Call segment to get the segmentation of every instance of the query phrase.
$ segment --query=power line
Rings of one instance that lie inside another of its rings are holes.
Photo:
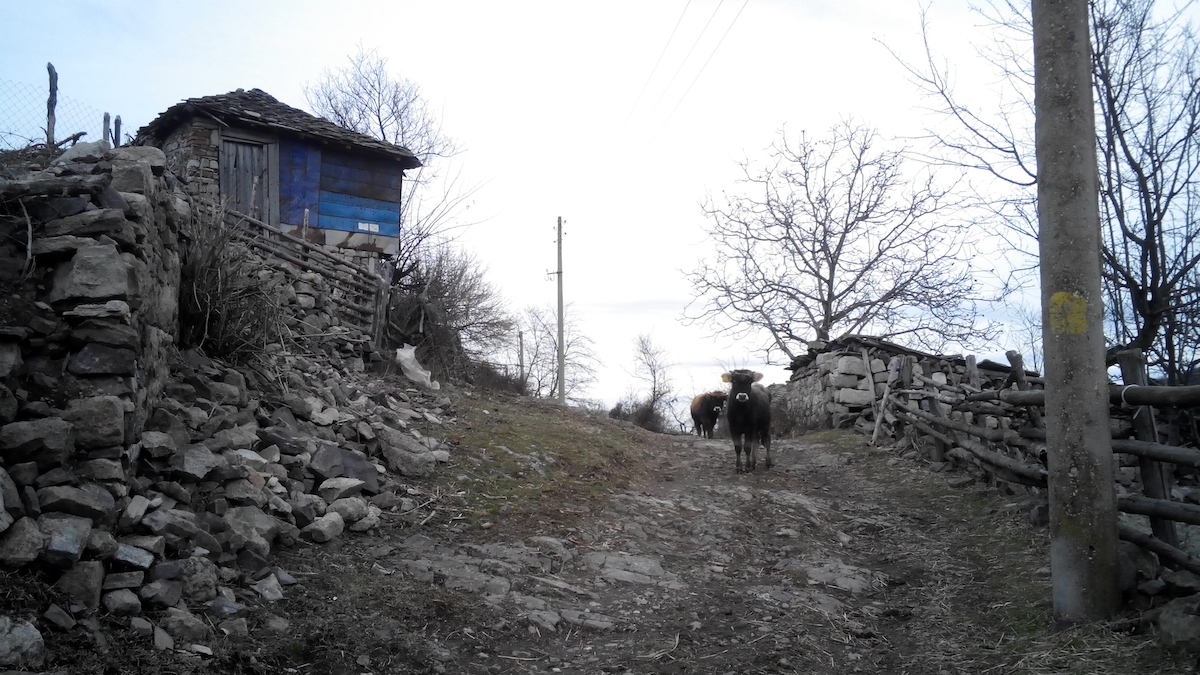
[[[625,127],[645,92],[672,41],[690,5],[691,0],[687,0],[683,9],[672,31],[652,69],[636,99],[629,111],[621,127]]]
[[[693,43],[687,54],[683,58],[679,66],[667,84],[649,112],[652,114],[666,94],[691,55],[724,2],[724,0],[721,0]]]
[[[710,54],[696,75],[682,95],[676,105],[663,123],[659,130],[655,135],[655,139],[668,124],[694,85],[698,80],[711,60],[716,53],[745,8],[748,4],[750,0],[745,0],[743,4]],[[650,139],[652,144],[654,139]]]

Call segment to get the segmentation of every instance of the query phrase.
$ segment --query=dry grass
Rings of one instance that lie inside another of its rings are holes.
[[[547,401],[489,391],[479,407],[470,399],[463,402],[460,417],[446,439],[455,445],[451,464],[438,479],[444,491],[459,495],[462,517],[469,525],[479,525],[503,517],[507,525],[520,518],[566,521],[588,512],[589,504],[643,478],[646,458],[655,448],[670,442],[666,437],[652,434],[627,423],[589,416]],[[552,513],[543,512],[546,504],[558,504]]]
[[[890,562],[901,576],[919,575],[920,601],[906,600],[914,607],[905,628],[920,644],[903,663],[911,672],[1091,674],[1194,672],[1195,660],[1163,654],[1155,634],[1128,630],[1139,625],[1136,615],[1123,616],[1114,621],[1060,630],[1054,625],[1050,577],[1042,571],[1049,566],[1049,530],[1028,525],[1029,497],[978,484],[961,490],[947,487],[947,475],[931,472],[919,458],[897,456],[910,448],[872,449],[861,435],[835,431],[805,436],[851,457],[871,483],[889,486],[868,499],[877,499],[881,520],[889,524],[874,532],[874,554]],[[904,603],[908,585],[896,588],[892,599]]]
[[[224,224],[225,209],[203,204],[194,204],[193,215],[181,232],[184,243],[180,301],[181,341],[184,346],[200,348],[209,355],[240,364],[250,364],[261,358],[268,346],[290,343],[282,284],[275,281],[261,258],[239,239],[239,231]]]

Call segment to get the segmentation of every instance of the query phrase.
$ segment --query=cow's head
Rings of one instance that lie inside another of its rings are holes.
[[[745,402],[749,400],[752,384],[762,379],[763,375],[760,373],[745,369],[738,369],[722,374],[722,381],[730,384],[730,399],[740,402]]]
[[[726,402],[726,393],[723,391],[711,391],[708,396],[712,407],[713,413],[719,415],[722,411]]]

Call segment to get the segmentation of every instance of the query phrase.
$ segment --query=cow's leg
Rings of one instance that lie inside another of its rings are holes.
[[[747,463],[746,472],[752,472],[756,469],[757,459],[757,444],[752,435],[748,434],[747,439],[748,441],[745,448]]]
[[[770,469],[773,465],[773,461],[771,453],[771,443],[770,434],[769,431],[762,434],[762,440],[765,450],[765,468]]]
[[[739,474],[744,472],[742,456],[743,446],[740,435],[734,435],[734,446],[736,462],[736,472]]]

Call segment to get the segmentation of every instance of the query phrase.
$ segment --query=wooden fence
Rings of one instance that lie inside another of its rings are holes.
[[[268,255],[293,264],[303,270],[319,274],[326,280],[332,292],[331,300],[339,320],[358,328],[371,337],[376,348],[383,348],[387,330],[389,285],[382,275],[352,262],[317,245],[286,233],[262,221],[235,211],[228,211],[224,217],[224,225],[240,229],[244,234],[242,241]]]
[[[998,380],[993,370],[982,374],[971,356],[960,369],[911,356],[894,354],[888,361],[888,377],[869,412],[874,419],[873,440],[877,440],[886,424],[897,438],[909,435],[928,447],[930,459],[976,466],[994,479],[1047,489],[1046,430],[1041,409],[1045,401],[1044,379],[1026,372],[1020,355],[1009,351],[1010,372]],[[1174,387],[1150,385],[1143,355],[1132,350],[1118,355],[1125,384],[1109,386],[1114,452],[1136,456],[1142,494],[1120,497],[1118,511],[1150,517],[1152,535],[1123,525],[1118,528],[1120,537],[1155,553],[1168,565],[1200,573],[1200,559],[1181,550],[1175,523],[1200,524],[1200,505],[1172,500],[1171,485],[1177,468],[1200,469],[1200,449],[1164,442],[1164,436],[1179,440],[1178,428],[1162,434],[1156,422],[1163,409],[1192,409],[1200,407],[1200,386]],[[862,353],[869,375],[871,358],[864,346]]]

